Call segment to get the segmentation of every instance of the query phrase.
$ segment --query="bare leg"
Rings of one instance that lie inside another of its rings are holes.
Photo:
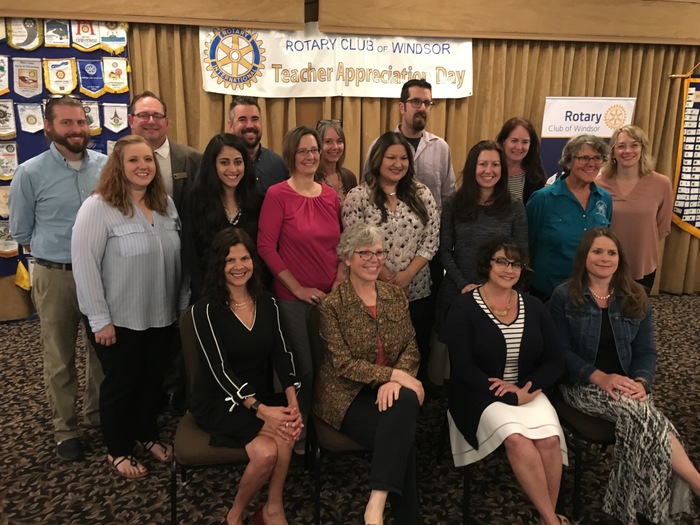
[[[233,504],[227,516],[228,525],[243,525],[242,517],[251,501],[270,476],[277,460],[278,453],[276,441],[266,435],[260,434],[244,447],[249,457],[249,462],[241,478]]]
[[[691,461],[681,444],[672,432],[670,436],[672,455],[672,467],[675,473],[688,483],[695,494],[700,497],[700,474]]]
[[[272,470],[270,477],[268,491],[268,498],[263,510],[263,517],[267,525],[288,525],[284,511],[283,496],[284,485],[287,474],[294,442],[293,440],[285,441],[277,435],[263,428],[261,434],[267,435],[271,438],[275,440],[277,448],[277,459]]]
[[[383,525],[383,518],[388,492],[381,490],[372,490],[366,508],[364,516],[365,524],[370,525]]]
[[[541,522],[545,525],[559,525],[560,521],[556,514],[550,497],[550,493],[547,483],[547,478],[541,457],[532,440],[526,438],[519,434],[511,434],[504,442],[507,456],[517,480],[541,516]]]
[[[562,464],[560,442],[557,436],[551,437],[539,440],[533,440],[533,443],[540,455],[546,479],[547,486],[552,506],[556,508],[560,488],[562,472]]]

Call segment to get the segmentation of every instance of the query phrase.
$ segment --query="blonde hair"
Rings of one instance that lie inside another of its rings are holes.
[[[627,134],[631,139],[639,143],[641,147],[641,153],[639,165],[640,169],[640,176],[644,176],[654,171],[655,163],[650,151],[649,141],[647,136],[641,128],[633,125],[626,125],[616,130],[613,134],[610,140],[610,146],[611,154],[607,159],[602,169],[602,175],[608,178],[614,178],[617,174],[617,162],[614,157],[614,149],[617,144],[619,135],[623,133]]]

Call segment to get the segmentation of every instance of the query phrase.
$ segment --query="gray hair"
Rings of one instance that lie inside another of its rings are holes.
[[[575,157],[581,148],[587,145],[594,149],[604,160],[607,158],[609,152],[609,148],[605,141],[599,137],[589,134],[579,135],[571,138],[564,147],[561,157],[559,161],[559,166],[568,173]]]
[[[344,261],[350,259],[354,251],[360,246],[365,246],[372,245],[378,239],[383,244],[384,242],[382,233],[380,229],[374,226],[360,222],[352,225],[344,230],[340,238],[337,248],[337,253],[340,259]]]

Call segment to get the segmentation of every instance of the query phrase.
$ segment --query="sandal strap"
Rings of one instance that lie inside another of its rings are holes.
[[[142,443],[143,446],[146,451],[151,452],[152,449],[157,445],[161,447],[165,454],[166,452],[167,454],[167,448],[164,443],[159,440],[154,440],[152,441],[147,441]]]
[[[124,455],[126,456],[121,456],[121,460],[119,457],[113,459],[112,463],[115,468],[116,468],[122,463],[125,461],[129,461],[131,466],[133,467],[137,467],[138,466],[138,462],[137,461],[133,455]]]

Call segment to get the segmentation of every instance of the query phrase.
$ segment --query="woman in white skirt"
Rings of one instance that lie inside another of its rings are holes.
[[[460,296],[453,302],[442,330],[441,338],[448,345],[451,369],[449,388],[449,413],[452,451],[456,467],[477,462],[503,444],[517,480],[540,515],[540,525],[554,525],[569,522],[555,513],[563,464],[567,456],[564,436],[555,411],[542,391],[552,386],[565,370],[564,357],[558,346],[556,328],[545,306],[537,298],[517,292],[514,288],[520,281],[527,259],[526,249],[507,238],[494,238],[479,249],[476,272],[487,282],[474,291]]]

